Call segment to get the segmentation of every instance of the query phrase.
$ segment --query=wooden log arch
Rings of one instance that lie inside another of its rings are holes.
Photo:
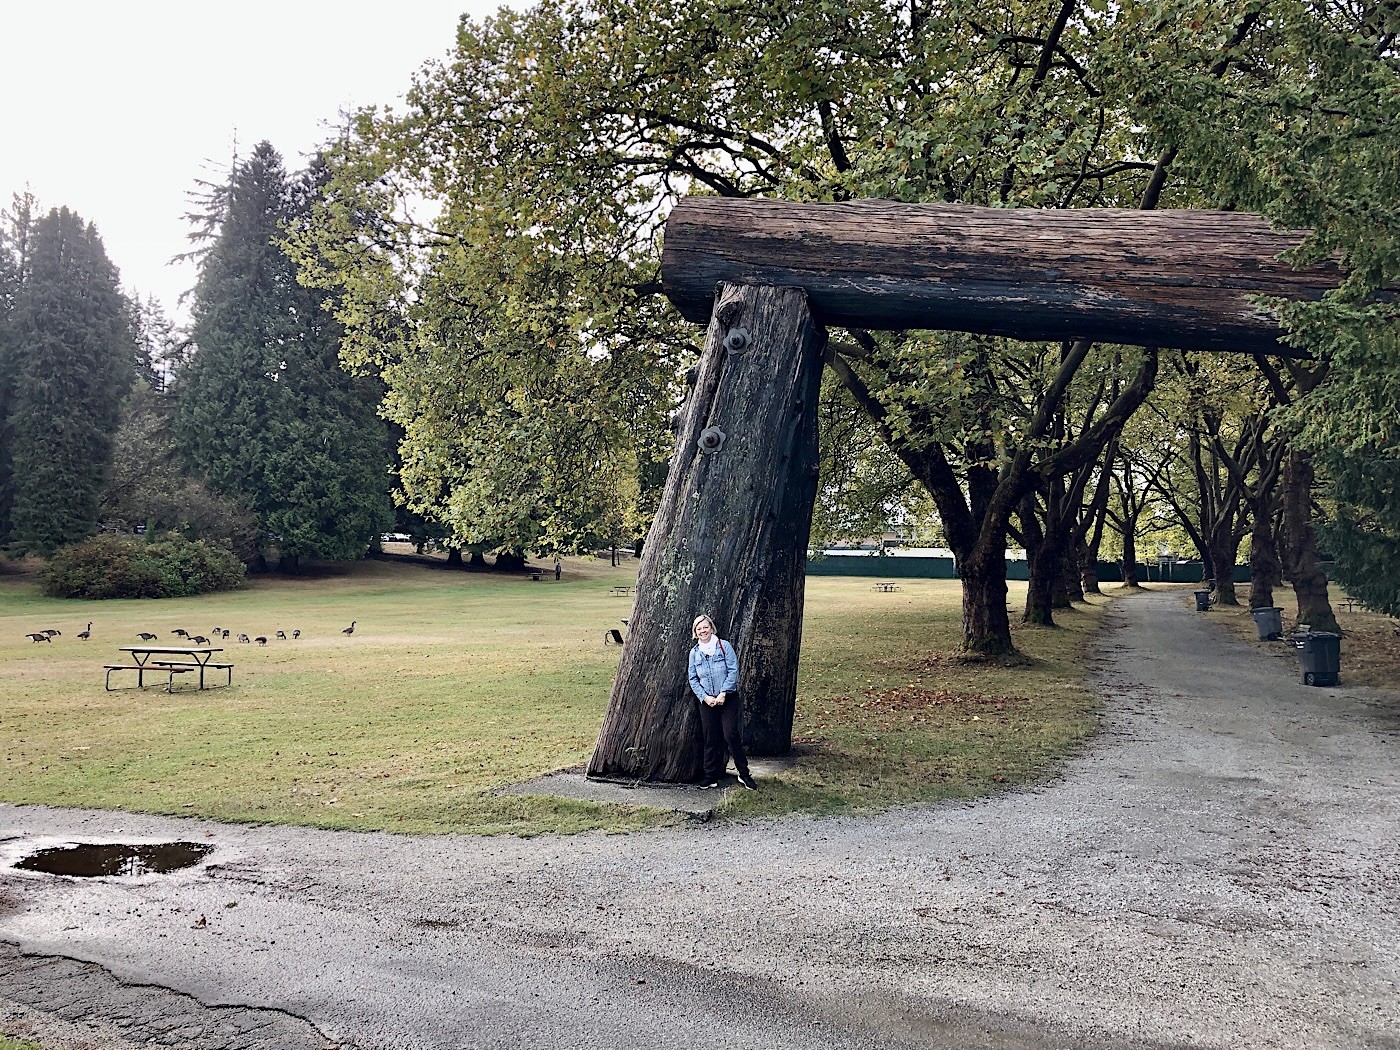
[[[700,775],[699,718],[685,680],[692,618],[703,611],[739,649],[746,742],[757,755],[789,751],[802,623],[806,552],[816,485],[816,408],[826,327],[960,330],[1029,340],[1078,338],[1163,347],[1297,356],[1258,296],[1313,301],[1340,284],[1344,274],[1331,262],[1295,271],[1278,257],[1303,239],[1298,231],[1275,231],[1257,215],[1205,211],[1018,210],[880,201],[816,204],[692,197],[677,204],[667,222],[661,268],[664,292],[687,320],[709,324],[696,388],[682,417],[666,488],[645,545],[631,627],[588,774],[601,780],[692,781]]]

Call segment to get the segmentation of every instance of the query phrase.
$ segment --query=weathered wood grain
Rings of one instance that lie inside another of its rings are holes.
[[[790,747],[805,586],[805,559],[817,478],[817,409],[825,335],[812,321],[803,292],[795,289],[751,286],[721,289],[709,327],[696,384],[682,417],[671,469],[641,560],[638,593],[612,694],[587,774],[596,778],[679,782],[698,779],[702,772],[697,702],[686,684],[693,617],[704,612],[713,618],[720,636],[736,644],[740,663],[746,741],[753,754],[785,753]],[[716,426],[727,435],[718,452],[705,453],[697,446],[703,430]],[[746,327],[751,341],[742,353],[731,353],[722,342],[729,329]]]
[[[951,204],[908,204],[886,201],[815,204],[694,197],[679,202],[667,221],[662,260],[663,290],[689,321],[706,321],[719,283],[802,287],[818,324],[873,329],[947,329],[1033,339],[1089,338],[1101,341],[1203,350],[1296,354],[1279,343],[1280,327],[1250,297],[1264,295],[1311,301],[1339,284],[1343,274],[1331,263],[1295,270],[1277,257],[1302,239],[1297,231],[1275,231],[1257,215],[1213,211],[1098,209],[1074,210],[995,209]]]

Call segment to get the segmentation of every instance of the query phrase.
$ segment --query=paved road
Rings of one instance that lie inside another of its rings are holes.
[[[658,833],[521,840],[347,834],[0,805],[0,943],[0,1004],[113,1019],[108,1003],[153,1002],[154,1021],[118,1011],[118,1028],[134,1045],[389,1048],[530,1047],[1015,1048],[1400,1048],[1400,712],[1361,690],[1303,688],[1291,663],[1232,640],[1179,591],[1142,595],[1115,604],[1094,674],[1109,700],[1104,733],[1051,784],[985,801],[855,819],[696,826]],[[8,870],[3,861],[49,841],[96,838],[136,841],[177,837],[215,844],[207,865],[181,874],[79,882]]]

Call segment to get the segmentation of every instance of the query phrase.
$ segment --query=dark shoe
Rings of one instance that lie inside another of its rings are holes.
[[[746,790],[754,791],[758,790],[757,785],[749,773],[744,772],[736,774],[738,781]]]
[[[716,789],[720,786],[717,780],[713,782],[710,782],[699,785],[699,790],[707,790]]]

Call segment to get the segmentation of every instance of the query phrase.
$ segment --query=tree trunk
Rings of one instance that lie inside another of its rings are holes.
[[[696,702],[686,683],[693,617],[705,612],[738,651],[746,743],[752,754],[789,751],[802,623],[806,552],[817,481],[817,410],[825,335],[813,322],[803,293],[798,289],[726,285],[717,296],[696,383],[682,417],[670,473],[645,546],[628,637],[588,775],[608,779],[687,781],[701,776],[700,731]],[[747,345],[732,346],[740,328],[748,332]]]
[[[1239,602],[1233,578],[1234,565],[1237,559],[1237,549],[1222,546],[1215,549],[1212,554],[1212,564],[1216,567],[1215,588],[1215,601],[1218,606],[1239,606]]]
[[[1037,558],[1035,562],[1028,561],[1028,584],[1026,601],[1022,619],[1024,623],[1052,627],[1056,626],[1053,617],[1053,598],[1054,568],[1053,564],[1043,564],[1047,561],[1054,563],[1052,557],[1047,559]]]
[[[1071,609],[1074,601],[1082,602],[1084,598],[1075,564],[1066,544],[1062,544],[1057,552],[1054,578],[1052,586],[1052,609]]]
[[[472,551],[468,563],[468,567],[474,569],[483,569],[488,568],[483,551],[478,550]]]
[[[1136,547],[1135,527],[1130,526],[1124,530],[1122,537],[1122,561],[1121,565],[1123,579],[1122,586],[1126,588],[1137,588],[1141,586],[1138,576],[1138,562]]]
[[[1150,346],[1307,356],[1280,343],[1276,320],[1251,300],[1259,294],[1310,300],[1341,284],[1341,272],[1331,261],[1296,270],[1278,257],[1303,239],[1300,232],[1276,231],[1261,217],[1240,212],[1119,209],[999,209],[962,205],[861,201],[820,204],[692,196],[678,203],[666,221],[661,280],[667,295],[687,319],[701,323],[708,317],[718,281],[740,281],[800,287],[808,293],[813,313],[822,325],[867,329],[949,329],[1035,340],[1082,339]]]
[[[1321,568],[1315,533],[1312,526],[1312,487],[1314,479],[1314,469],[1311,454],[1299,451],[1291,451],[1287,454],[1281,497],[1284,515],[1285,567],[1297,601],[1297,622],[1309,624],[1313,630],[1342,633],[1329,601],[1327,579]]]
[[[496,554],[494,567],[497,572],[523,572],[527,561],[522,553],[506,551]]]
[[[1097,572],[1097,555],[1095,550],[1091,550],[1087,541],[1081,541],[1078,547],[1077,556],[1079,575],[1082,591],[1082,597],[1091,594],[1103,594]]]
[[[1282,583],[1282,565],[1273,528],[1272,498],[1265,496],[1254,500],[1253,511],[1254,518],[1251,536],[1250,567],[1251,573],[1250,608],[1270,608],[1274,606],[1273,590]]]
[[[1056,557],[1051,535],[1050,521],[1053,517],[1053,509],[1047,509],[1045,528],[1036,515],[1037,507],[1035,495],[1030,493],[1023,501],[1020,515],[1022,541],[1026,551],[1028,583],[1022,619],[1023,623],[1055,627],[1052,611],[1053,574]]]
[[[1004,549],[975,556],[966,567],[961,566],[963,607],[964,651],[981,656],[1000,656],[1016,653],[1010,634],[1010,620],[1007,604],[1006,559]]]
[[[1281,585],[1283,577],[1283,563],[1279,552],[1278,537],[1279,502],[1278,491],[1287,450],[1284,442],[1278,439],[1268,440],[1262,426],[1258,432],[1258,477],[1249,497],[1249,509],[1252,516],[1250,555],[1251,584],[1250,595],[1251,608],[1274,608],[1274,590]]]
[[[456,568],[461,568],[463,565],[463,559],[461,549],[456,547],[451,547],[448,551],[446,563],[449,567]]]

